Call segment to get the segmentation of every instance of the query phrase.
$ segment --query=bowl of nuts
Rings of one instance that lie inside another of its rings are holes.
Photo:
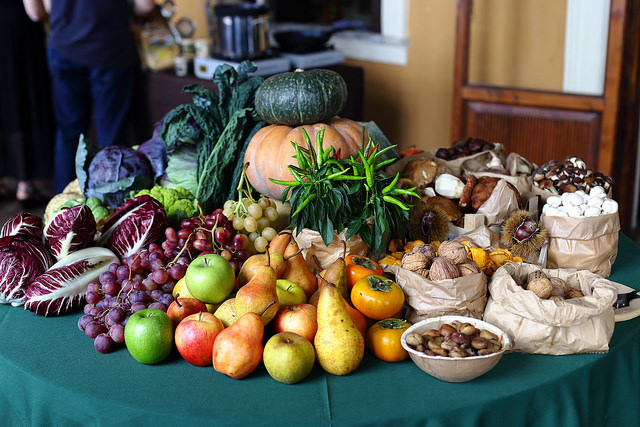
[[[470,317],[449,315],[426,319],[414,324],[404,332],[401,338],[401,344],[418,367],[425,372],[441,380],[449,382],[466,382],[481,376],[493,368],[498,362],[504,353],[512,346],[507,334],[497,327],[481,320]]]

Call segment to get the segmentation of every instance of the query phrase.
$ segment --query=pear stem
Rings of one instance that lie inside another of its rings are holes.
[[[284,258],[285,262],[286,261],[296,256],[302,252],[304,250],[300,248],[299,249],[297,252],[290,255]]]
[[[260,315],[261,316],[273,305],[277,302],[274,300],[273,300],[269,302]]]

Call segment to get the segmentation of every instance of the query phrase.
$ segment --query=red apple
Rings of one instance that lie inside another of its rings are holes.
[[[281,307],[275,317],[272,321],[273,325],[274,333],[287,332],[293,332],[307,339],[312,342],[317,331],[317,310],[315,306],[307,303]]]
[[[216,336],[225,328],[222,322],[214,315],[205,310],[201,312],[189,315],[182,320],[175,329],[175,344],[181,356],[189,363],[196,366],[209,366],[212,364],[213,346]]]
[[[189,315],[204,311],[208,311],[206,305],[201,301],[194,298],[178,298],[172,302],[167,309],[167,314],[170,318],[173,324],[174,328],[185,318]]]

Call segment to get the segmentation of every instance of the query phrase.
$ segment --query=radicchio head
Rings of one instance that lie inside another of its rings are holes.
[[[89,283],[98,280],[100,274],[108,270],[110,263],[119,263],[119,259],[113,252],[106,248],[96,247],[91,247],[76,251],[55,264],[45,272],[32,281],[26,291],[24,303],[25,309],[43,316],[58,316],[72,311],[81,305],[87,292]]]
[[[54,257],[59,260],[71,253],[89,246],[93,243],[96,232],[96,221],[90,208],[84,204],[80,204],[75,206],[62,208],[47,224],[44,230],[45,241]]]
[[[157,240],[162,236],[167,225],[167,219],[162,204],[155,199],[147,195],[142,195],[129,200],[116,210],[103,227],[101,237],[97,245],[106,247],[122,258],[135,254],[143,247]]]
[[[12,217],[7,220],[0,230],[0,237],[15,236],[19,235],[41,239],[43,234],[43,221],[41,217],[25,212],[21,212]]]
[[[52,265],[53,261],[48,249],[39,239],[21,236],[10,236],[0,238],[0,303],[10,303],[15,306],[22,305],[24,301],[27,288],[35,278],[39,276]]]

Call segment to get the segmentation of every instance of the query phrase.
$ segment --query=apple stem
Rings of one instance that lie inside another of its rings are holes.
[[[175,298],[176,304],[179,308],[182,308],[182,305],[179,300],[180,295],[178,292],[176,295],[176,300]]]

